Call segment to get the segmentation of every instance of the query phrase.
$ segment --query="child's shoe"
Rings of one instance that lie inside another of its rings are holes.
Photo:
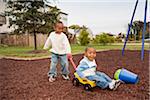
[[[116,90],[117,88],[121,83],[121,81],[119,80],[115,80],[115,84],[113,90]]]
[[[49,78],[49,82],[54,82],[56,79],[55,80],[54,76],[50,76]]]
[[[68,80],[70,79],[68,75],[64,74],[62,74],[63,79]]]
[[[109,83],[109,89],[113,90],[113,89],[115,86],[115,80],[111,80],[113,81]]]

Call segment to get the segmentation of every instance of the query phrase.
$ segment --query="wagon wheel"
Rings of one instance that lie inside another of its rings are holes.
[[[85,90],[90,91],[92,88],[90,84],[85,84],[84,87]]]
[[[73,81],[72,82],[74,86],[79,86],[79,80],[77,78],[73,78]]]

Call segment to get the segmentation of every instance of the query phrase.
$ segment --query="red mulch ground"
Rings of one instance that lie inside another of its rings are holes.
[[[47,73],[49,69],[50,60],[49,59],[45,59],[28,61],[18,60],[4,59],[0,59],[0,100],[149,100],[150,95],[149,84],[149,52],[145,50],[145,56],[144,61],[140,61],[140,51],[125,51],[125,56],[123,57],[122,58],[121,51],[113,50],[115,51],[110,51],[98,52],[97,54],[97,58],[96,58],[98,66],[97,70],[103,71],[110,76],[113,77],[114,72],[119,68],[123,67],[139,75],[140,79],[139,83],[137,84],[122,84],[116,91],[104,90],[103,90],[97,87],[95,89],[94,87],[92,92],[85,91],[82,86],[77,87],[73,86],[71,81],[69,81],[63,80],[59,73],[59,75],[56,82],[52,83],[49,83],[47,77]],[[78,64],[79,60],[81,59],[83,55],[75,55],[74,58],[76,64]],[[73,68],[70,64],[71,80],[73,77]],[[58,70],[60,73],[60,65],[58,65]]]

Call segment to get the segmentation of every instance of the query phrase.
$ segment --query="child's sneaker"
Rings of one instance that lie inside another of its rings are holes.
[[[111,80],[113,81],[109,83],[109,89],[113,90],[115,86],[115,80]]]
[[[54,76],[50,76],[49,78],[49,82],[54,82],[56,79],[55,80]]]
[[[121,83],[121,81],[119,80],[115,80],[115,84],[113,90],[116,90],[117,88]]]
[[[63,79],[68,80],[70,79],[68,75],[64,74],[62,74]]]

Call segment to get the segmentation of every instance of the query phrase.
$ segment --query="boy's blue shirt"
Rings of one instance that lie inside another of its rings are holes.
[[[80,62],[80,63],[77,68],[76,71],[78,75],[82,78],[87,76],[88,75],[85,74],[89,74],[88,76],[91,75],[90,74],[90,71],[92,76],[94,74],[93,71],[96,71],[96,66],[97,66],[94,59],[94,61],[87,60],[89,59],[86,57],[84,57]],[[88,73],[88,69],[89,71],[89,73]],[[84,73],[85,71],[86,73]],[[87,71],[87,72],[86,72],[86,71]]]

